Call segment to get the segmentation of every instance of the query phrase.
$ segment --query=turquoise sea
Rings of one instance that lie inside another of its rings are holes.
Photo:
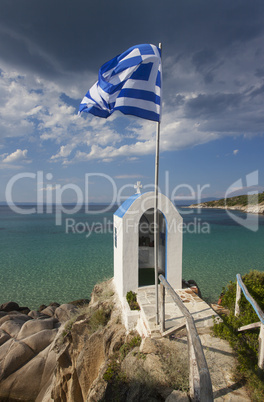
[[[54,301],[64,303],[82,298],[89,298],[92,288],[97,282],[113,276],[113,248],[112,219],[115,208],[103,213],[99,212],[102,206],[94,205],[90,214],[85,213],[84,208],[74,214],[63,214],[61,227],[55,225],[55,211],[23,215],[14,212],[6,206],[0,206],[0,281],[1,285],[0,304],[11,300],[32,309]],[[233,212],[237,218],[242,219],[252,229],[258,220],[258,231],[253,231],[237,223],[223,210],[212,209],[194,210],[178,208],[183,217],[185,225],[183,240],[183,279],[193,279],[198,283],[204,299],[211,302],[217,302],[222,289],[230,280],[234,280],[237,273],[244,274],[253,269],[264,271],[264,216],[248,215],[238,212]],[[20,207],[25,209],[33,208],[28,206]]]

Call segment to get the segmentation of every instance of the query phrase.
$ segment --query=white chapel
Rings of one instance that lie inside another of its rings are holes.
[[[126,296],[127,292],[132,291],[136,292],[139,287],[154,285],[155,281],[154,266],[154,208],[155,192],[149,192],[141,194],[138,190],[138,193],[128,198],[117,210],[114,215],[113,226],[114,224],[114,282],[120,299]],[[159,248],[158,271],[163,274],[173,288],[178,289],[182,289],[182,218],[173,203],[164,195],[159,193],[158,197],[159,223]]]

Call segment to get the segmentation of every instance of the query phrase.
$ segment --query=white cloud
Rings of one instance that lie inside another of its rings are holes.
[[[89,115],[86,119],[82,117],[76,120],[75,135],[61,137],[60,141],[65,142],[60,147],[57,153],[51,156],[51,161],[56,162],[61,162],[65,165],[87,161],[98,160],[105,162],[110,162],[114,159],[119,158],[124,158],[132,161],[141,156],[148,154],[154,154],[156,145],[156,123],[141,119],[137,119],[130,117],[126,117],[127,124],[122,134],[115,130],[115,123],[114,119],[109,120],[101,119]],[[178,110],[174,112],[164,113],[161,125],[160,142],[160,148],[161,152],[178,150],[186,147],[199,145],[219,138],[219,134],[212,132],[200,131],[200,124],[195,121],[182,117],[182,110]]]
[[[233,154],[236,155],[237,155],[239,151],[240,150],[236,149],[234,151],[233,149]]]
[[[66,164],[90,160],[101,160],[108,162],[116,158],[124,158],[132,160],[146,154],[154,154],[155,150],[156,124],[147,120],[126,117],[126,127],[122,133],[117,132],[116,121],[120,114],[113,115],[108,120],[90,116],[78,118],[75,108],[66,104],[61,96],[64,89],[68,96],[77,97],[82,93],[83,89],[74,93],[69,86],[64,87],[58,82],[49,81],[33,75],[29,76],[11,70],[7,72],[3,72],[0,76],[0,131],[4,137],[21,137],[30,139],[34,133],[40,137],[41,141],[51,141],[59,145],[58,150],[51,156],[50,161]],[[169,111],[165,103],[161,127],[160,148],[162,152],[175,150],[204,143],[217,138],[217,134],[201,130],[197,122],[184,117],[183,105]],[[89,82],[86,78],[83,82]]]
[[[127,157],[135,155],[140,156],[153,153],[155,152],[155,141],[146,141],[144,142],[136,142],[135,144],[127,145],[122,145],[121,147],[117,148],[110,146],[103,148],[97,145],[93,145],[90,152],[88,153],[77,151],[74,158],[69,163],[85,161],[95,160],[99,159],[105,162],[111,162],[114,158],[121,157]]]
[[[58,83],[46,80],[37,76],[21,74],[21,72],[12,70],[8,72],[2,70],[0,76],[0,136],[3,141],[11,137],[23,137],[24,140],[29,139],[35,134],[43,140],[52,140],[58,143],[70,136],[70,134],[74,136],[75,132],[80,133],[85,125],[84,119],[78,119],[77,113],[75,108],[67,104],[61,98],[63,90]]]
[[[22,149],[17,149],[17,150],[9,155],[8,155],[4,158],[2,162],[5,163],[11,163],[19,161],[25,161],[27,158],[27,154],[28,150],[27,149],[21,150]]]
[[[64,158],[68,157],[71,153],[75,146],[75,144],[69,144],[61,146],[59,152],[55,155],[51,156],[51,160],[52,160],[60,158]]]
[[[2,139],[10,137],[20,137],[25,135],[28,136],[33,132],[34,128],[34,124],[29,120],[27,118],[26,114],[28,114],[30,109],[34,107],[35,103],[35,99],[29,99],[28,91],[19,84],[12,82],[4,76],[5,77],[0,77],[0,97],[2,100],[0,106],[0,131]]]
[[[133,118],[126,116],[126,123],[119,128],[119,113],[114,114],[107,120],[91,116],[78,118],[76,108],[65,101],[64,95],[72,99],[81,99],[85,92],[96,80],[95,74],[88,71],[79,74],[72,72],[69,80],[69,72],[63,70],[55,82],[39,76],[6,69],[0,73],[0,135],[3,140],[13,137],[22,137],[24,141],[40,139],[39,147],[47,141],[52,142],[50,161],[65,165],[91,160],[109,162],[116,158],[124,158],[131,161],[144,155],[155,153],[156,126],[154,122]],[[171,56],[163,61],[165,74],[164,83],[163,115],[161,124],[160,147],[161,152],[173,151],[206,143],[228,135],[258,135],[262,130],[261,126],[262,118],[261,99],[257,93],[261,93],[262,81],[255,75],[250,60],[257,56],[259,65],[263,65],[263,57],[254,55],[254,51],[248,46],[243,57],[246,64],[241,63],[237,67],[233,46],[220,54],[216,51],[210,59],[200,59],[206,55],[203,51],[197,53]],[[27,38],[20,38],[31,50],[56,70],[60,70],[60,65],[46,53],[38,50]],[[204,83],[207,76],[211,77],[210,85]],[[256,39],[253,48],[254,50],[260,45]],[[234,150],[232,154],[237,155],[238,150]],[[236,72],[234,81],[234,70],[236,66]],[[25,147],[30,148],[27,142]],[[243,64],[243,68],[238,67]]]

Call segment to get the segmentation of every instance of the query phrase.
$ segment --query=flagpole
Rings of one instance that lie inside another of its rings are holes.
[[[158,190],[159,168],[159,152],[160,130],[160,121],[158,121],[156,131],[156,146],[155,169],[155,191],[154,214],[154,226],[155,230],[154,251],[155,274],[155,286],[156,308],[156,325],[160,324],[159,323],[159,314],[158,291],[158,268],[159,246],[159,231],[158,196]],[[159,49],[162,49],[162,45],[163,44],[159,43]]]

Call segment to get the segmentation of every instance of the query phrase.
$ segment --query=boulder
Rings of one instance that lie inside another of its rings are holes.
[[[30,311],[31,310],[27,307],[19,307],[19,310],[18,311],[24,314],[28,315]]]
[[[40,319],[27,321],[23,326],[17,336],[17,339],[20,340],[24,338],[26,338],[41,331],[45,330],[49,330],[54,328],[54,324],[58,321],[56,319],[52,318],[47,318],[49,319],[45,319],[39,320]]]
[[[55,316],[54,315],[54,313],[57,307],[55,306],[49,306],[47,307],[41,311],[41,313],[51,317]]]
[[[31,317],[30,317],[26,314],[19,312],[15,311],[11,311],[13,312],[8,313],[8,315],[10,318],[10,319],[23,321],[25,322],[31,320]]]
[[[159,346],[157,342],[153,339],[147,337],[142,340],[140,347],[140,352],[146,354],[152,354],[150,353],[158,354],[159,350]]]
[[[0,312],[0,318],[1,318],[7,315],[7,312],[1,311]]]
[[[56,302],[53,302],[48,305],[51,306],[52,306],[56,308],[60,306],[60,304]]]
[[[102,378],[102,375],[99,375],[96,379],[92,384],[86,402],[92,402],[101,401],[105,400],[105,396],[108,383]],[[107,366],[103,365],[100,370],[101,372],[101,370],[104,372],[106,370]]]
[[[40,391],[45,390],[50,384],[56,363],[56,359],[55,354],[52,350],[52,344],[51,344],[36,356],[7,378],[1,382],[1,391],[0,397],[5,398],[11,398],[15,400],[36,401],[40,402],[43,400],[38,398]]]
[[[54,314],[55,310],[61,305],[59,303],[53,302],[54,303],[50,303],[49,306],[44,306],[46,305],[40,306],[39,311],[40,312],[43,314],[47,315],[51,317],[55,315]],[[45,308],[42,308],[43,307]]]
[[[47,308],[47,306],[43,304],[43,305],[40,306],[38,310],[40,313],[43,309]]]
[[[7,312],[13,311],[14,310],[18,311],[19,309],[19,305],[15,302],[10,301],[10,302],[5,303],[0,305],[0,310]]]
[[[34,319],[36,319],[40,317],[41,315],[41,313],[40,312],[35,310],[31,310],[28,314],[28,316]]]
[[[45,364],[44,369],[42,373],[41,379],[40,388],[41,391],[36,399],[36,402],[43,402],[45,394],[47,391],[51,386],[54,372],[57,362],[56,358],[57,356],[53,349],[53,344],[50,345],[37,356],[39,357],[45,361]],[[50,399],[47,399],[48,402],[50,402]]]
[[[29,362],[18,370],[10,375],[8,377],[1,381],[1,387],[0,396],[5,400],[9,400],[10,397],[13,400],[21,400],[28,401],[35,400],[39,392],[40,388],[40,384],[39,377],[40,379],[45,365],[45,360],[40,358],[37,356]],[[29,381],[29,378],[36,379]]]
[[[56,320],[57,323],[59,321],[56,319],[52,316],[53,317],[40,313],[40,316],[36,319],[39,320],[44,320],[52,318]]]
[[[10,335],[5,332],[5,331],[0,328],[0,346],[4,343],[9,339],[10,339]]]
[[[0,327],[1,327],[3,323],[12,319],[12,317],[10,315],[6,314],[6,315],[0,318]]]
[[[90,303],[90,299],[80,299],[73,301],[68,304],[71,304],[77,307],[83,307],[83,306],[88,304]]]
[[[46,319],[50,317],[49,315],[45,314],[44,314],[41,312],[35,310],[31,310],[29,314],[27,315],[30,317],[34,319]]]
[[[31,317],[27,316],[29,315],[22,314],[18,312],[9,312],[11,313],[7,313],[7,315],[3,317],[0,318],[0,326],[6,321],[11,320],[16,321],[20,321],[25,322],[31,320]]]
[[[31,348],[24,343],[22,342],[17,341],[13,341],[10,348],[9,347],[8,352],[2,361],[1,365],[0,374],[0,381],[6,378],[11,374],[16,371],[21,367],[27,362],[32,359],[35,355]]]
[[[4,342],[0,347],[0,363],[4,360],[9,350],[12,346],[14,342],[14,339],[12,338],[10,338]]]
[[[71,304],[62,304],[62,305],[57,308],[56,308],[54,316],[61,322],[64,322],[69,320],[72,316],[74,314],[77,312],[77,307]]]
[[[46,329],[48,330],[43,330],[26,338],[23,339],[23,343],[24,343],[32,349],[35,354],[39,353],[47,347],[54,339],[58,331],[57,329],[51,329],[53,330]]]
[[[13,338],[17,336],[25,322],[24,320],[16,319],[12,318],[14,319],[9,318],[11,319],[5,321],[1,326],[2,331],[3,330]],[[26,322],[30,322],[32,321],[28,321]]]

